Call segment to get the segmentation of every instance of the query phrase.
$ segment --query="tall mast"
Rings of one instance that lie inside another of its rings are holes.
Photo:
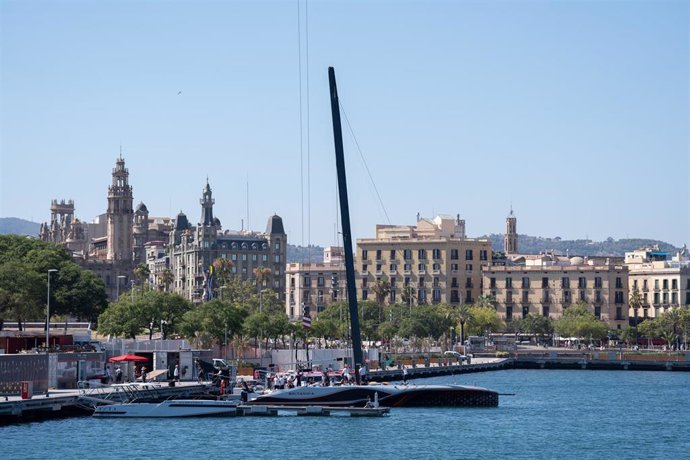
[[[353,354],[356,376],[359,382],[359,368],[363,361],[360,328],[356,295],[354,265],[347,189],[341,123],[337,90],[334,68],[328,68],[335,150],[339,197],[341,216],[343,241],[345,257],[347,294],[350,314]]]

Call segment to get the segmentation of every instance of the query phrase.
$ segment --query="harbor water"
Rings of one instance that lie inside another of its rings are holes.
[[[305,458],[359,458],[398,459],[402,458],[517,459],[687,458],[690,444],[690,372],[668,372],[561,370],[506,370],[501,371],[417,380],[417,384],[475,384],[515,396],[501,396],[499,408],[466,409],[462,408],[394,408],[389,416],[381,418],[332,417],[299,417],[295,416],[180,419],[97,419],[81,417],[0,427],[0,459],[142,458],[236,458],[269,459]]]

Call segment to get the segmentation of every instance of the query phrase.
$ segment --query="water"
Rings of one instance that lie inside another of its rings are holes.
[[[426,458],[480,459],[503,458],[518,459],[687,458],[690,447],[690,373],[617,371],[506,370],[502,371],[418,380],[417,383],[451,383],[474,384],[494,389],[502,393],[518,393],[514,396],[501,396],[499,408],[467,409],[393,409],[387,418],[299,417],[294,416],[191,419],[138,419],[102,420],[85,417],[0,427],[0,459],[96,458],[219,458],[242,457],[258,459],[319,458],[377,459]]]

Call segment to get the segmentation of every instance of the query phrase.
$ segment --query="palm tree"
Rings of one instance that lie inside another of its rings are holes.
[[[144,282],[148,280],[150,274],[150,270],[146,264],[141,263],[134,268],[133,274],[135,278],[143,288],[147,283]]]
[[[174,280],[174,276],[171,270],[166,268],[162,271],[158,277],[159,285],[158,285],[160,290],[168,291],[170,285]]]
[[[224,258],[218,258],[213,261],[212,265],[214,270],[214,274],[217,280],[218,280],[217,285],[220,286],[224,286],[230,278],[234,264],[230,259]]]
[[[642,297],[636,286],[630,294],[629,301],[629,306],[633,309],[634,313],[635,340],[635,344],[637,345],[637,337],[638,315],[638,311],[642,305]]]
[[[390,292],[391,288],[389,282],[385,280],[378,280],[373,284],[372,290],[376,296],[376,301],[378,305],[383,305],[387,296]]]
[[[465,304],[466,305],[462,305],[456,310],[455,315],[460,325],[461,329],[460,328],[461,333],[460,342],[464,345],[464,332],[465,324],[472,320],[472,314],[469,306]]]
[[[410,309],[416,298],[414,292],[415,292],[413,287],[409,285],[404,286],[404,287],[401,295],[403,303],[409,307]]]
[[[481,308],[495,308],[496,302],[497,302],[494,296],[490,295],[480,295],[475,303],[475,306]]]
[[[253,270],[255,277],[257,290],[262,289],[260,288],[266,287],[266,282],[269,276],[272,272],[270,268],[259,266]]]

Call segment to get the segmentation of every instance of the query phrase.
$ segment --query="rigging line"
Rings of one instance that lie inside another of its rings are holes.
[[[302,72],[301,49],[301,21],[300,0],[297,0],[298,50],[298,68],[299,90],[299,108],[300,142],[300,181],[301,203],[301,246],[304,247],[304,225],[305,221],[304,210],[304,181],[303,136],[303,124],[302,89]],[[302,263],[304,263],[304,252],[302,252]]]
[[[387,221],[390,226],[391,222],[384,204],[380,195],[378,189],[369,169],[368,165],[362,152],[356,137],[350,123],[345,110],[343,106],[339,100],[339,104],[349,130],[352,136],[363,163],[366,171],[373,186],[379,201],[379,203],[385,215]]]
[[[305,0],[305,40],[306,62],[306,119],[307,167],[307,231],[308,253],[308,260],[311,264],[311,185],[310,162],[310,99],[309,76],[309,28],[308,5],[308,0]]]

